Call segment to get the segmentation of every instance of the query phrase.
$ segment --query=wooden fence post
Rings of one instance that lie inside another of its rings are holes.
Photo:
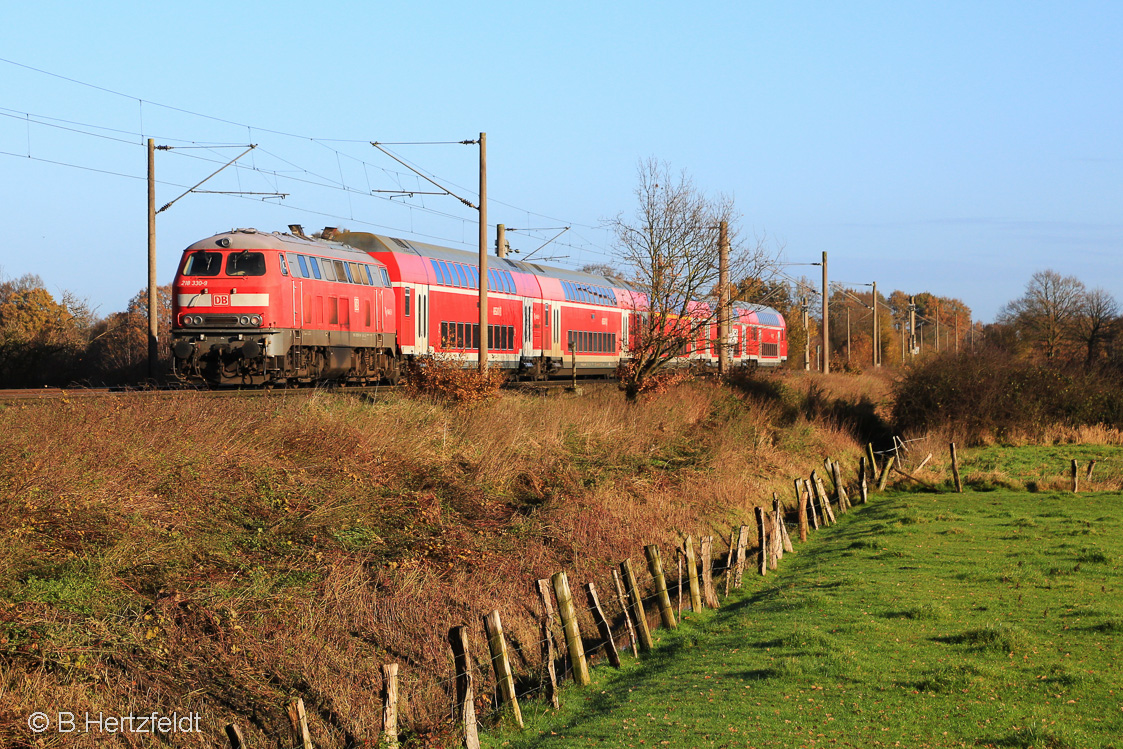
[[[758,554],[759,572],[762,576],[766,575],[769,560],[768,541],[765,525],[763,509],[758,506],[754,508],[757,525],[759,544]]]
[[[1079,491],[1078,476],[1078,461],[1074,459],[1071,462],[1071,471],[1072,489],[1073,493],[1077,493]]]
[[[736,535],[736,527],[731,532],[729,543],[729,549],[725,568],[724,591],[724,597],[728,598],[730,591],[733,572],[733,566],[736,543],[735,539]]]
[[[566,574],[563,570],[554,574],[551,580],[558,606],[558,610],[563,626],[570,660],[577,684],[585,686],[591,683],[576,612]]]
[[[382,683],[383,725],[383,735],[387,747],[398,747],[399,743],[398,736],[398,675],[399,665],[395,663],[381,665]]]
[[[701,611],[703,607],[699,586],[697,563],[694,549],[692,536],[688,535],[683,543],[683,550],[685,555],[687,579],[690,598],[691,610],[695,612]],[[652,571],[653,577],[656,572]]]
[[[742,525],[739,527],[738,536],[736,558],[736,574],[734,584],[738,589],[742,587],[744,569],[746,561],[746,548],[748,537],[748,526]]]
[[[817,474],[817,472],[813,470],[811,474],[811,483],[824,523],[830,525],[836,522],[833,512],[830,505],[830,501],[821,478]]]
[[[816,508],[815,496],[813,491],[811,481],[803,478],[804,492],[806,504],[810,511],[811,524],[811,528],[815,530],[819,529],[820,525]]]
[[[554,661],[555,657],[551,629],[547,618],[540,619],[541,647],[544,673],[543,678],[543,687],[546,693],[546,697],[554,709],[558,709],[560,705],[558,697],[556,670]]]
[[[702,537],[701,542],[701,564],[703,596],[705,605],[713,609],[717,609],[719,605],[713,583],[712,566],[712,555],[713,535]]]
[[[226,725],[224,730],[232,749],[248,749],[243,735],[236,724],[231,723]]]
[[[629,558],[620,563],[620,572],[626,587],[627,592],[631,602],[632,609],[635,619],[640,646],[646,653],[653,649],[653,643],[643,604],[642,598]]]
[[[558,653],[565,657],[566,654],[564,642],[564,637],[559,637],[554,627],[555,615],[552,599],[553,598],[552,587],[549,579],[538,579],[535,584],[535,588],[542,606],[547,627]]]
[[[302,749],[313,749],[313,746],[307,724],[307,720],[304,703],[300,697],[288,703],[287,712],[289,718],[292,735],[293,743]]]
[[[480,749],[474,703],[474,694],[471,658],[469,652],[468,632],[466,625],[450,628],[449,641],[453,652],[456,677],[456,719],[462,726],[465,749]]]
[[[861,504],[866,504],[868,501],[868,486],[866,460],[865,456],[861,456],[859,463],[859,499]]]
[[[958,463],[956,445],[954,442],[950,442],[949,445],[952,472],[955,489],[957,493],[962,493],[963,489],[961,479]]]
[[[878,479],[878,491],[884,491],[885,489],[889,473],[895,460],[895,455],[889,455],[886,459]]]
[[[784,514],[782,504],[774,492],[773,506],[773,510],[775,518],[775,522],[778,526],[780,537],[781,547],[781,554],[787,552],[794,552],[794,548],[786,527],[786,523],[784,519]]]
[[[1097,462],[1094,458],[1093,460],[1090,460],[1087,468],[1086,479],[1090,484],[1091,482],[1093,470]]]
[[[603,612],[596,592],[595,585],[589,581],[585,586],[587,597],[598,628],[605,641],[608,658],[612,666],[620,669],[621,663],[618,651],[616,647],[610,625]]]
[[[657,545],[649,545],[644,548],[649,570],[653,578],[656,590],[660,611],[661,620],[664,627],[668,629],[676,629],[677,627],[661,563],[660,553]]]
[[[623,587],[619,572],[613,568],[612,575],[614,584],[626,627],[629,639],[629,643],[634,657],[639,658],[639,651],[637,637],[628,609],[627,600]]]
[[[876,481],[878,472],[878,468],[873,448],[871,443],[867,443],[866,449],[867,451],[866,456],[868,460],[868,470],[869,480],[872,482]]]
[[[808,535],[808,513],[806,496],[802,492],[798,492],[797,500],[798,504],[797,510],[798,526],[798,531],[801,542],[806,542]]]
[[[499,610],[495,609],[485,617],[484,621],[493,668],[498,685],[502,704],[508,704],[511,708],[515,722],[520,728],[524,727],[523,720],[516,696],[512,673]]]
[[[845,487],[842,481],[840,465],[837,461],[832,464],[832,474],[834,482],[836,486],[836,491],[840,512],[846,512],[851,507]]]
[[[678,576],[676,590],[676,606],[678,618],[681,619],[683,608],[683,575],[682,577],[683,569],[684,554],[681,549],[677,549],[675,555],[676,559],[677,575]]]

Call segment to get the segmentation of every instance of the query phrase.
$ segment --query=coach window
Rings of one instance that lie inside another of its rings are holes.
[[[288,267],[285,257],[283,253],[279,253],[278,258],[279,256],[281,274],[285,276],[289,276]]]
[[[188,276],[216,276],[220,272],[222,265],[222,257],[221,253],[213,252],[199,251],[190,253],[184,267],[183,275]]]
[[[462,266],[459,264],[453,264],[456,274],[459,286],[463,288],[468,286],[467,280]]]
[[[405,288],[403,298],[403,314],[407,317],[411,315],[411,288]]]
[[[466,270],[469,278],[469,286],[474,289],[479,289],[479,284],[478,269],[474,266],[466,266]]]
[[[226,276],[264,276],[266,272],[265,258],[263,253],[243,251],[232,253],[227,257],[226,270]]]

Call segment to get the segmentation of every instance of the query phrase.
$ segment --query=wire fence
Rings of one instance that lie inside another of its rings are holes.
[[[797,513],[775,495],[772,509],[758,508],[757,524],[734,527],[728,537],[717,533],[722,552],[711,535],[707,540],[686,537],[674,549],[665,565],[658,544],[648,554],[645,581],[635,580],[638,600],[632,600],[631,575],[615,575],[600,598],[600,613],[587,591],[575,588],[571,594],[573,616],[586,662],[609,658],[610,644],[642,659],[643,641],[639,622],[629,631],[641,608],[648,628],[663,620],[669,602],[672,617],[677,623],[684,610],[693,610],[694,591],[702,597],[702,608],[706,608],[707,590],[718,601],[718,580],[723,580],[726,598],[733,587],[741,587],[743,575],[759,564],[758,573],[765,574],[792,544],[786,525],[796,514],[801,532],[830,524],[826,510],[834,501],[842,512],[847,505],[841,467],[834,463],[835,471],[827,470],[833,484],[837,475],[832,500],[821,479],[797,479]],[[481,637],[483,627],[473,627],[468,634],[468,650],[461,656],[467,667],[458,670],[456,653],[450,648],[438,675],[412,670],[398,674],[398,690],[407,694],[444,694],[444,718],[453,726],[463,723],[466,686],[471,688],[474,725],[498,723],[511,708],[501,694],[500,675],[512,674],[516,702],[537,714],[549,709],[555,688],[548,671],[553,664],[557,686],[579,681],[564,629],[568,613],[558,594],[550,596],[541,581],[529,591],[539,597],[532,608],[541,634],[533,638],[512,638],[522,669],[516,674],[504,660],[509,658],[504,634],[501,648]],[[283,730],[262,730],[263,736],[282,745],[302,749],[303,743],[288,744],[297,733],[295,723],[288,734]],[[662,571],[662,588],[652,573],[657,559]],[[816,505],[822,510],[822,524],[811,525]],[[608,638],[602,633],[601,614],[607,624]],[[697,555],[699,541],[708,554]],[[858,484],[863,476],[859,473],[854,478]]]

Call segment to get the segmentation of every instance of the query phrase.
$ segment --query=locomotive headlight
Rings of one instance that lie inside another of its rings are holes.
[[[192,321],[194,325],[202,325],[203,323],[203,319],[201,316],[198,315],[194,316],[193,321]]]
[[[250,320],[249,316],[244,315],[239,318],[239,324],[243,326],[247,326],[250,324]]]
[[[252,315],[250,318],[250,324],[255,327],[260,327],[262,323],[262,318],[258,315]]]

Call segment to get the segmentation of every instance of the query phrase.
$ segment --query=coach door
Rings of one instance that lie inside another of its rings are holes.
[[[523,356],[530,357],[534,357],[533,340],[533,302],[529,299],[523,299],[523,341],[522,350]]]
[[[412,286],[412,295],[414,299],[413,317],[410,323],[415,331],[415,346],[414,350],[417,355],[426,355],[429,350],[428,334],[429,330],[428,321],[428,296],[427,287],[422,285]]]

